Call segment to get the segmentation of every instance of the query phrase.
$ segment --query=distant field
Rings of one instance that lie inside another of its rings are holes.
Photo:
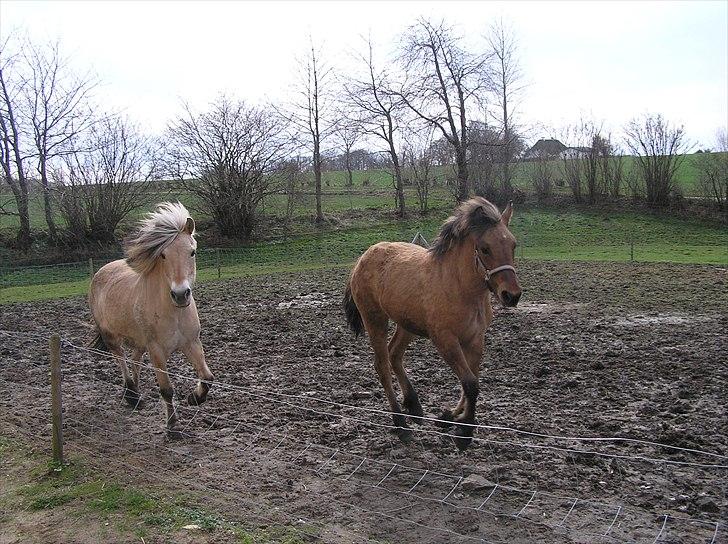
[[[325,213],[333,214],[356,210],[391,210],[395,208],[392,177],[386,170],[354,171],[352,188],[346,186],[346,171],[324,172],[322,206]],[[698,165],[709,155],[693,154],[686,157],[677,175],[677,182],[686,196],[700,196],[697,189]],[[133,221],[157,202],[167,199],[177,199],[192,209],[197,208],[196,198],[182,189],[155,188],[149,192],[146,204],[128,219]],[[431,189],[430,208],[450,207],[453,202],[452,188],[445,185],[445,179],[454,177],[451,167],[439,167],[435,169],[437,185]],[[311,217],[315,211],[314,188],[310,174],[298,189],[294,218]],[[37,190],[30,196],[31,227],[37,231],[46,228],[41,195]],[[261,209],[262,214],[277,217],[284,217],[286,212],[286,195],[274,195],[265,200]],[[530,177],[534,163],[523,162],[515,166],[514,184],[527,193],[531,193]],[[0,233],[14,231],[17,227],[17,217],[0,215]],[[416,188],[407,185],[405,192],[408,209],[417,210]],[[635,157],[625,157],[625,169],[631,168]],[[556,191],[567,195],[569,187],[561,187]],[[7,193],[0,193],[4,200],[9,200]],[[554,167],[560,167],[561,161],[554,161]],[[7,208],[14,211],[12,202]],[[61,217],[57,217],[58,222],[62,223]]]
[[[527,208],[516,210],[511,226],[518,239],[517,259],[576,261],[615,261],[668,262],[727,265],[728,261],[728,231],[718,226],[712,226],[696,221],[659,217],[631,212],[596,212],[572,210],[563,211]],[[221,278],[228,278],[291,271],[311,270],[351,265],[368,246],[380,241],[409,241],[420,231],[429,242],[434,238],[446,214],[445,210],[423,219],[376,223],[372,225],[327,231],[316,235],[300,236],[283,241],[260,243],[245,247],[215,251],[201,245],[198,255],[199,280],[203,281],[217,279],[219,261]],[[24,268],[0,268],[0,304],[84,294],[87,290],[89,275],[88,262],[75,264]],[[97,259],[94,264],[97,269],[105,261]]]

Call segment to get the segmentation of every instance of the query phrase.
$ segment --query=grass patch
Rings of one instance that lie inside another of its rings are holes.
[[[626,211],[618,212],[571,209],[565,210],[534,208],[517,209],[510,225],[519,242],[517,256],[528,259],[557,260],[665,262],[728,265],[728,233],[723,227],[690,220]],[[430,216],[306,235],[280,241],[261,243],[239,248],[212,250],[201,249],[198,253],[198,278],[201,282],[218,279],[218,264],[222,279],[259,275],[322,269],[351,265],[370,245],[383,240],[410,241],[419,230],[430,242],[434,239],[446,214],[442,212]],[[88,292],[89,272],[86,262],[73,265],[16,269],[0,273],[0,304],[44,300],[84,294]]]
[[[196,525],[199,531],[210,533],[222,531],[235,536],[236,541],[243,543],[279,543],[296,544],[304,542],[292,527],[268,527],[264,529],[251,528],[229,521],[214,513],[191,505],[195,499],[181,495],[175,498],[161,497],[152,492],[115,482],[95,472],[80,457],[72,457],[65,466],[54,466],[19,442],[0,436],[0,455],[5,473],[13,475],[4,482],[0,503],[3,521],[11,524],[15,518],[25,524],[29,523],[28,513],[62,510],[62,519],[76,520],[80,517],[87,520],[86,525],[97,526],[106,541],[115,541],[114,536],[133,535],[137,538],[151,536],[157,541],[161,536],[163,541],[176,541],[175,535],[188,525]]]

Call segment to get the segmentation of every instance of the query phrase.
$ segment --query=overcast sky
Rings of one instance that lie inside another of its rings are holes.
[[[513,27],[519,38],[521,64],[528,84],[520,107],[524,125],[560,127],[586,114],[616,131],[633,116],[648,112],[661,113],[673,122],[684,124],[689,137],[701,146],[713,146],[716,129],[728,126],[728,5],[727,1],[655,2],[357,2],[173,2],[109,1],[85,2],[0,1],[0,30],[4,38],[11,31],[27,32],[35,41],[60,39],[63,49],[80,69],[92,68],[103,83],[98,92],[99,100],[113,109],[122,109],[152,130],[160,132],[179,110],[182,99],[199,108],[223,91],[251,101],[280,100],[290,87],[295,69],[295,57],[305,48],[309,31],[322,44],[329,59],[343,73],[352,65],[349,52],[361,47],[361,37],[370,33],[385,51],[394,49],[399,34],[420,15],[445,20],[456,26],[475,47],[493,20],[501,18]],[[532,140],[548,133],[538,130],[530,134]]]

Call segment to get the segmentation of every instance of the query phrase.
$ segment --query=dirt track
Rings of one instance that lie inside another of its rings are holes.
[[[655,542],[728,542],[728,526],[681,522],[665,515],[711,521],[728,518],[728,469],[667,464],[636,457],[705,464],[728,464],[725,459],[646,445],[553,440],[496,430],[479,430],[471,449],[462,455],[430,422],[421,427],[414,442],[406,447],[388,432],[389,416],[340,406],[388,409],[372,367],[367,339],[355,340],[345,326],[339,303],[347,271],[337,270],[204,284],[196,290],[208,360],[218,382],[199,411],[180,402],[185,439],[169,441],[161,431],[162,418],[151,371],[142,374],[146,404],[135,412],[120,403],[120,375],[113,361],[64,346],[66,424],[70,449],[99,459],[105,469],[169,492],[207,490],[205,502],[216,511],[257,524],[296,526],[302,533],[317,532],[327,542],[360,542],[370,538],[388,542],[456,542],[482,538],[489,542]],[[728,271],[715,267],[523,262],[520,267],[524,295],[517,311],[499,309],[487,337],[478,408],[479,423],[554,435],[631,437],[728,456],[728,341]],[[0,336],[0,422],[36,434],[45,433],[46,394],[28,388],[48,383],[44,340]],[[56,330],[78,345],[88,336],[86,300],[75,299],[0,307],[0,329],[40,333]],[[427,415],[434,417],[458,399],[458,383],[427,341],[418,339],[404,358]],[[192,377],[189,364],[176,358],[169,371]],[[175,379],[182,400],[193,384],[182,376]],[[601,452],[602,456],[563,449]]]

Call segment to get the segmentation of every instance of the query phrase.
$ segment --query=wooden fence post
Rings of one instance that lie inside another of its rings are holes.
[[[50,339],[50,366],[52,414],[52,435],[53,461],[58,464],[63,464],[64,460],[63,451],[62,414],[61,381],[60,336],[57,334],[53,334]]]
[[[221,249],[217,248],[215,249],[216,255],[217,276],[219,280],[221,277],[221,273],[220,254],[220,250]]]
[[[93,258],[90,257],[89,260],[89,271],[90,279],[93,279],[93,277],[95,273],[94,267]]]
[[[632,233],[630,235],[630,261],[633,262],[634,262],[634,237]]]

